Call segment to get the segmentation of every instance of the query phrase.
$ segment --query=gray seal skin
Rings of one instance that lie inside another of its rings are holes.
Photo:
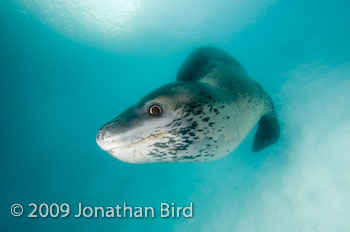
[[[96,139],[99,146],[121,161],[132,163],[172,162],[197,162],[215,160],[227,155],[237,147],[258,123],[258,128],[256,132],[252,149],[254,152],[259,151],[276,142],[279,138],[280,128],[274,106],[270,98],[258,83],[248,77],[247,73],[244,69],[232,56],[220,49],[211,47],[201,47],[192,52],[181,66],[178,72],[176,82],[165,85],[155,90],[144,97],[136,104],[127,109],[113,120],[102,127],[97,134]]]

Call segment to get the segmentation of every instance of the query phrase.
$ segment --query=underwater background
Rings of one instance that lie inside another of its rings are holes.
[[[188,1],[96,0],[87,1],[69,0],[27,0],[10,1],[0,0],[0,171],[0,231],[237,231],[241,232],[266,231],[271,232],[350,231],[350,82],[350,2],[345,0],[324,1],[286,0],[267,1],[249,0]],[[161,163],[137,165],[120,162],[97,146],[95,137],[99,128],[150,91],[164,84],[174,81],[179,65],[192,50],[203,45],[217,46],[232,54],[246,69],[252,78],[259,82],[274,101],[280,120],[282,130],[279,142],[258,153],[251,152],[254,130],[233,153],[220,160],[204,163]],[[28,218],[28,203],[68,203],[75,208],[79,202],[91,206],[113,206],[125,202],[131,206],[158,206],[162,201],[186,207],[192,201],[194,206],[193,218],[89,218]],[[10,206],[16,202],[25,206],[25,215],[16,219],[10,213]]]

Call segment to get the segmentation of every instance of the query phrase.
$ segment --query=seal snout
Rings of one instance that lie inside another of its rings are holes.
[[[100,129],[97,134],[96,136],[96,140],[98,141],[103,139],[103,133],[102,129]]]
[[[106,150],[106,148],[105,143],[106,145],[105,136],[105,132],[102,127],[98,132],[96,136],[96,141],[99,146],[104,150]]]
[[[111,134],[108,129],[107,125],[105,126],[100,129],[99,130],[96,136],[97,141],[101,142],[109,138],[110,136],[111,138]]]
[[[111,122],[105,125],[100,129],[99,130],[96,136],[96,141],[99,146],[104,150],[108,150],[115,146],[115,145],[118,141],[117,139],[118,129],[116,124]]]

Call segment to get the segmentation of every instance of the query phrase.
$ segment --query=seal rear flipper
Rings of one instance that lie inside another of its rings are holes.
[[[276,142],[279,138],[280,134],[280,127],[276,113],[274,110],[272,110],[265,114],[261,117],[258,126],[257,131],[254,138],[254,141],[252,149],[253,152],[257,152],[260,151]]]

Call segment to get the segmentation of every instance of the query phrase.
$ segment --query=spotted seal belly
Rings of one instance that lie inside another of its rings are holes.
[[[198,162],[218,159],[230,153],[241,143],[257,123],[258,127],[254,140],[252,151],[259,151],[276,142],[279,137],[280,128],[274,106],[270,98],[257,82],[248,77],[247,73],[241,65],[231,56],[222,50],[211,47],[203,47],[196,50],[184,61],[179,70],[175,82],[162,86],[145,96],[136,104],[127,109],[113,120],[105,125],[99,130],[96,139],[99,146],[120,160],[131,163],[172,162]]]

